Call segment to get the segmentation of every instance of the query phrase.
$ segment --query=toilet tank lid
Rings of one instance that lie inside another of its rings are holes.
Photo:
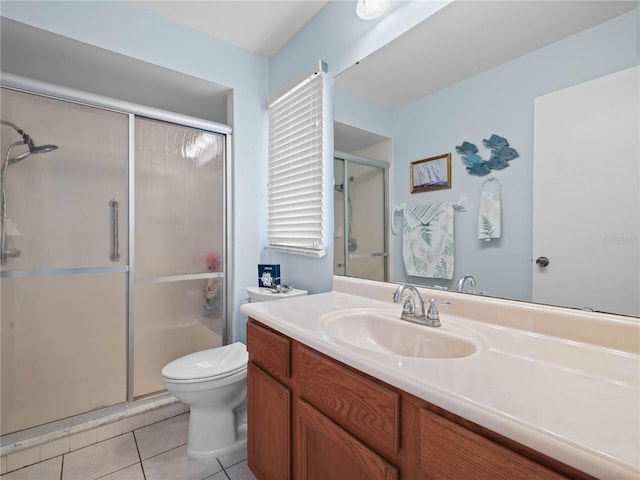
[[[175,360],[166,365],[162,370],[162,376],[166,378],[178,380],[197,379],[220,376],[229,373],[246,368],[248,360],[248,354],[245,345],[239,342],[219,347],[205,350],[186,355]]]

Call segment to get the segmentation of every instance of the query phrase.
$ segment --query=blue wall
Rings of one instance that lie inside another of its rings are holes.
[[[456,254],[454,279],[465,273],[472,273],[478,282],[477,288],[492,294],[513,298],[531,299],[533,133],[534,103],[535,97],[630,67],[638,64],[638,14],[634,11],[526,55],[393,111],[394,166],[394,203],[428,203],[442,201],[456,201],[462,196],[468,196],[467,212],[457,213],[455,222]],[[487,178],[468,175],[454,147],[466,140],[477,145],[481,155],[488,160],[487,150],[482,146],[482,140],[494,133],[506,137],[521,156],[510,162],[509,168],[495,172],[502,185],[502,239],[487,242],[477,240],[477,209],[483,181]],[[452,189],[426,193],[409,194],[409,163],[413,161],[442,154],[452,152]],[[406,276],[402,260],[401,237],[394,237],[393,250],[396,260],[392,279],[415,283],[451,285],[447,282]]]

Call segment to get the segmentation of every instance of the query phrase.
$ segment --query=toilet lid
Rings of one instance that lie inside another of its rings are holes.
[[[248,354],[245,345],[239,342],[228,345],[201,351],[186,355],[175,360],[166,365],[162,370],[162,376],[168,379],[181,380],[191,380],[224,376],[247,368]]]

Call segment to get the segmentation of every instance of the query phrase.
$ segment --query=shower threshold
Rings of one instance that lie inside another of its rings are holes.
[[[37,449],[41,446],[51,442],[69,439],[68,446],[72,450],[73,438],[78,439],[82,436],[83,447],[101,440],[100,435],[110,435],[118,430],[117,434],[126,433],[123,429],[136,428],[159,421],[185,412],[189,408],[167,392],[162,393],[131,402],[124,403],[38,426],[32,428],[2,436],[0,453],[2,457],[30,449]]]

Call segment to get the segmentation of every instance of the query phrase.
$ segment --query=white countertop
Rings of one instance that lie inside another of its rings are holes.
[[[349,346],[330,337],[321,329],[321,319],[328,313],[355,308],[397,309],[399,323],[401,306],[393,304],[390,299],[396,285],[338,278],[332,292],[269,302],[246,304],[241,307],[242,312],[276,330],[340,361],[394,386],[596,477],[608,480],[640,478],[640,356],[635,348],[640,340],[640,323],[633,319],[618,321],[617,317],[528,304],[425,290],[421,292],[451,299],[453,306],[439,309],[443,332],[461,332],[477,344],[478,350],[472,356],[452,359],[425,359],[394,356]],[[603,345],[578,341],[561,330],[566,323],[583,322],[594,338],[602,339]],[[551,317],[551,331],[557,323],[560,336],[538,332],[543,327],[523,328],[529,322],[517,316],[540,317],[542,324]],[[486,318],[470,318],[474,307]],[[505,316],[513,316],[515,327],[509,326]],[[623,349],[610,348],[619,343],[632,347]],[[492,308],[496,313],[496,324],[490,321]]]

